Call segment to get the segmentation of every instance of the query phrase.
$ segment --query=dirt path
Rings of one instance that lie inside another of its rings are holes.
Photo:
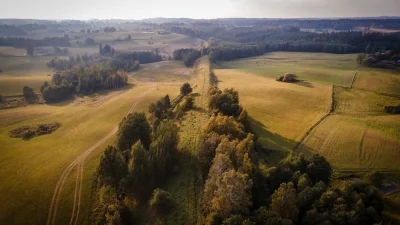
[[[83,169],[84,162],[87,156],[95,149],[106,141],[112,136],[116,134],[118,130],[118,127],[115,127],[112,131],[99,141],[91,147],[86,150],[73,161],[63,172],[61,176],[56,185],[52,198],[48,215],[47,225],[54,224],[61,194],[67,178],[75,167],[77,171],[75,185],[74,198],[74,202],[73,209],[70,221],[70,225],[73,224],[77,224],[78,219],[80,210],[81,193],[82,189]],[[141,94],[137,100],[133,103],[128,111],[125,116],[131,113],[136,106],[141,100],[147,94],[154,90],[155,86],[154,83],[151,88],[147,91]]]

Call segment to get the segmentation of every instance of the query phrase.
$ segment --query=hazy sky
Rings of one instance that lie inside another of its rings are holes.
[[[44,19],[88,19],[93,18],[106,19],[110,18],[121,19],[138,19],[160,17],[168,17],[207,18],[240,17],[290,18],[335,17],[387,16],[400,16],[400,0],[200,0],[196,1],[190,0],[61,0],[0,0],[0,18],[21,18]]]

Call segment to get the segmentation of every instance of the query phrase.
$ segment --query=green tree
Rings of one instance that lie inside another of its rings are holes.
[[[43,93],[43,90],[50,85],[49,84],[47,81],[45,81],[40,88],[40,92]]]
[[[331,166],[327,160],[322,156],[318,155],[320,154],[315,154],[310,158],[310,162],[307,166],[307,173],[312,181],[314,182],[312,183],[317,183],[318,181],[322,181],[326,184],[328,184],[333,171]]]
[[[289,219],[296,222],[298,214],[298,210],[295,203],[296,201],[296,191],[294,187],[293,183],[289,182],[290,183],[282,183],[279,188],[279,189],[275,191],[272,197],[271,209],[281,216],[283,218]]]
[[[127,166],[124,158],[120,151],[116,147],[112,146],[108,146],[105,150],[103,154],[100,159],[100,163],[97,171],[98,173],[99,180],[102,185],[109,185],[116,188],[118,190],[121,179],[125,177],[127,173]]]
[[[138,113],[134,112],[136,113],[130,114],[121,121],[119,125],[119,129],[117,133],[117,145],[118,149],[123,150],[129,150],[133,144],[140,140],[145,148],[148,149],[150,144],[151,138],[151,129],[146,117],[145,113]]]
[[[363,181],[367,184],[370,184],[375,186],[377,188],[381,188],[382,186],[383,181],[383,177],[380,172],[376,171],[366,173],[363,177]]]
[[[253,185],[252,181],[247,174],[242,174],[232,169],[222,174],[223,175],[218,179],[220,179],[219,185],[217,185],[217,189],[211,202],[211,209],[216,212],[224,218],[228,218],[230,215],[239,214],[248,214],[248,207],[252,205],[251,198],[251,189]]]
[[[184,83],[181,87],[180,92],[182,95],[186,95],[192,92],[192,89],[189,83]]]
[[[174,202],[173,198],[170,193],[161,189],[155,189],[152,196],[150,200],[150,206],[159,216],[164,215],[171,211],[174,206]]]
[[[35,94],[32,88],[27,87],[29,86],[24,86],[23,89],[23,97],[24,95],[25,99],[29,99],[36,96],[35,95]]]

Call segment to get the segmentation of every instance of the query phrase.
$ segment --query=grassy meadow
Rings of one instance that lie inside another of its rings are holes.
[[[30,224],[44,224],[46,220],[50,202],[56,183],[62,172],[77,156],[106,135],[118,124],[130,107],[132,103],[136,101],[141,94],[154,87],[150,93],[143,98],[134,111],[147,111],[148,105],[168,93],[172,99],[179,94],[179,85],[191,78],[190,74],[179,79],[175,79],[176,85],[159,83],[157,91],[154,82],[141,82],[135,79],[132,85],[120,90],[101,93],[55,104],[41,105],[31,105],[26,107],[10,109],[0,111],[0,141],[2,145],[0,152],[0,159],[1,165],[0,176],[3,181],[0,185],[0,198],[2,202],[0,209],[0,220],[8,224],[27,224],[26,218],[30,218]],[[88,222],[87,218],[90,208],[90,191],[93,173],[98,164],[99,157],[106,144],[112,144],[114,136],[96,150],[89,156],[84,169],[82,209],[79,220],[83,222]],[[52,134],[36,137],[28,141],[10,138],[7,133],[11,129],[25,125],[50,122],[61,122],[61,127]],[[68,178],[61,197],[60,207],[57,213],[56,224],[68,223],[70,217],[73,198],[75,171]],[[168,80],[168,74],[153,72],[161,78]],[[140,76],[140,72],[134,76]]]
[[[220,81],[218,86],[222,89],[227,88],[234,88],[240,93],[240,102],[248,112],[251,119],[252,128],[259,137],[264,147],[276,150],[282,150],[285,152],[290,152],[307,130],[329,111],[331,102],[331,96],[332,86],[318,83],[308,83],[304,86],[300,84],[292,84],[274,81],[275,79],[268,77],[264,77],[249,73],[229,69],[227,70],[215,70],[216,75]]]
[[[363,168],[378,169],[399,169],[398,163],[400,151],[400,116],[388,114],[384,111],[384,107],[390,105],[400,105],[400,97],[398,96],[400,76],[395,71],[370,68],[363,68],[357,75],[352,89],[339,87],[335,87],[335,108],[332,116],[330,116],[315,129],[311,133],[299,149],[306,154],[310,153],[318,153],[326,157],[336,168],[345,169],[359,169]]]
[[[355,60],[356,56],[355,54],[340,55],[324,53],[308,53],[286,52],[273,52],[257,57],[249,58],[222,63],[220,67],[224,69],[231,69],[274,78],[274,79],[287,73],[294,73],[298,76],[300,80],[312,81],[320,83],[329,84],[340,86],[349,87],[354,73],[358,67]]]

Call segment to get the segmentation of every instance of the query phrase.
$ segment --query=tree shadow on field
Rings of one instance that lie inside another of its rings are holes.
[[[285,157],[291,152],[293,151],[294,146],[296,146],[297,142],[293,140],[284,137],[276,133],[270,132],[272,131],[267,130],[267,127],[259,121],[249,116],[249,121],[252,132],[256,135],[259,147],[263,153],[261,154],[266,156],[265,161],[272,164],[275,164]]]
[[[302,81],[294,82],[294,84],[301,86],[310,88],[314,88],[313,84],[307,81],[301,80]]]

